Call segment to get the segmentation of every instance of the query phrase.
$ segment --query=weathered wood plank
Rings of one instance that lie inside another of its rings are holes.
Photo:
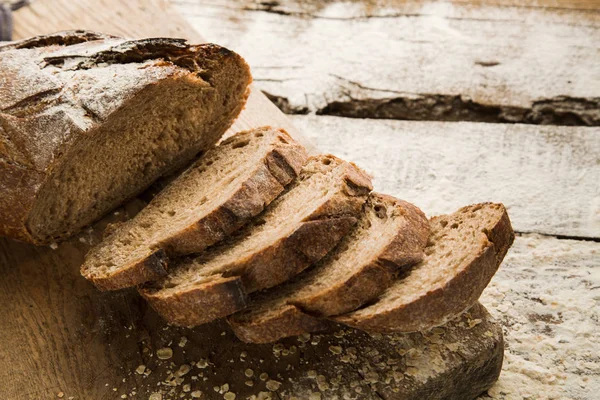
[[[508,208],[515,229],[525,232],[600,238],[600,128],[543,126],[469,123],[397,121],[387,120],[361,120],[335,117],[313,116],[292,116],[292,120],[320,149],[354,161],[371,173],[377,190],[395,195],[418,204],[430,215],[452,212],[461,205],[484,201],[503,202]]]
[[[503,264],[480,300],[503,325],[507,350],[502,374],[497,384],[488,391],[491,398],[501,400],[528,399],[596,399],[600,390],[600,307],[600,243],[549,238],[536,235],[525,235],[516,239]]]
[[[181,37],[196,42],[203,42],[202,38],[199,33],[188,25],[177,12],[171,8],[168,0],[152,0],[142,1],[138,0],[123,2],[116,0],[82,1],[56,0],[52,1],[42,0],[33,2],[15,12],[14,35],[15,40],[40,34],[72,29],[87,29],[131,37],[154,37],[158,36]]]
[[[202,28],[208,39],[228,45],[245,55],[253,69],[260,88],[286,102],[291,112],[315,111],[324,114],[363,117],[430,120],[457,120],[592,125],[600,125],[600,8],[577,9],[559,8],[567,3],[563,2],[555,8],[461,4],[425,1],[364,1],[302,2],[293,0],[258,3],[248,0],[233,3],[222,0],[203,2],[177,0],[178,7],[191,24]]]

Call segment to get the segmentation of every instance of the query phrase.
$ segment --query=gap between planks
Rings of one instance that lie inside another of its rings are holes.
[[[363,118],[383,118],[437,121],[461,121],[600,126],[600,75],[596,61],[600,52],[600,11],[592,8],[590,2],[580,2],[583,9],[554,7],[566,7],[566,2],[541,2],[542,6],[523,9],[511,1],[458,3],[423,1],[416,2],[368,1],[301,2],[296,0],[258,3],[248,0],[232,3],[220,0],[199,3],[185,0],[176,0],[177,7],[192,25],[202,26],[208,38],[237,50],[249,61],[259,87],[287,113],[311,113]]]

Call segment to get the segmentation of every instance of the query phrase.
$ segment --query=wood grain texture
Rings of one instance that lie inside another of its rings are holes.
[[[521,122],[539,124],[600,125],[600,71],[597,60],[600,54],[600,9],[589,2],[581,5],[581,9],[556,2],[553,7],[519,6],[513,1],[462,3],[423,1],[297,1],[291,0],[257,3],[249,0],[232,3],[225,0],[202,2],[177,0],[179,9],[193,25],[202,26],[209,38],[237,49],[248,61],[253,69],[258,86],[278,100],[289,113],[316,112],[322,114],[356,117],[431,120],[462,120],[492,122]]]
[[[600,238],[600,128],[493,124],[376,120],[361,120],[335,117],[313,116],[291,116],[292,121],[322,150],[356,162],[374,176],[375,189],[417,204],[430,215],[449,213],[466,204],[488,201],[503,202],[507,207],[516,231],[581,237]],[[329,136],[321,132],[336,132]]]
[[[517,236],[502,266],[482,296],[481,301],[503,325],[507,350],[501,378],[488,392],[492,399],[501,400],[597,399],[600,392],[600,382],[597,378],[600,370],[600,337],[597,333],[600,327],[600,243],[596,242],[549,238],[534,234]]]

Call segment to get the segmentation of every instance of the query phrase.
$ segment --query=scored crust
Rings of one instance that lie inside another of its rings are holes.
[[[176,325],[195,326],[232,313],[245,307],[247,293],[277,285],[289,279],[326,255],[353,226],[371,189],[370,178],[355,166],[330,155],[312,157],[288,191],[269,206],[265,212],[257,217],[253,224],[246,227],[232,238],[208,250],[196,259],[181,263],[173,268],[168,276],[158,281],[148,283],[139,289],[142,296],[167,320]],[[201,298],[206,290],[217,294],[220,286],[222,296],[213,296],[214,302],[210,306],[210,314],[206,313],[207,302],[196,303],[194,299]],[[231,293],[230,288],[231,280],[221,284],[223,278],[235,279],[244,290]],[[312,197],[305,197],[308,192]]]
[[[102,290],[113,290],[140,284],[150,280],[155,280],[166,274],[167,256],[185,255],[199,252],[226,237],[264,209],[266,205],[273,201],[296,176],[307,159],[306,151],[283,130],[265,127],[239,133],[229,138],[202,157],[166,187],[134,218],[122,224],[89,252],[81,269],[83,275]],[[216,188],[222,194],[208,198]],[[224,167],[228,169],[215,177]]]
[[[424,248],[429,236],[429,223],[425,215],[414,205],[387,195],[372,193],[365,205],[359,222],[337,246],[337,247],[312,269],[297,276],[291,283],[257,294],[248,308],[229,317],[228,321],[238,338],[245,342],[264,343],[275,341],[281,338],[322,329],[329,325],[322,318],[351,311],[372,300],[392,284],[397,273],[422,260]]]
[[[99,218],[111,209],[144,190],[156,179],[184,166],[197,154],[211,148],[231,124],[246,102],[251,77],[248,66],[240,56],[220,46],[209,44],[193,46],[180,39],[159,38],[132,40],[84,31],[69,31],[22,40],[0,47],[0,138],[0,235],[38,244],[47,244],[66,238]]]
[[[408,332],[423,331],[443,324],[459,315],[476,302],[498,268],[514,239],[514,233],[505,207],[501,204],[483,203],[461,208],[454,214],[435,217],[431,221],[432,235],[426,250],[426,257],[405,276],[384,292],[374,304],[350,313],[332,318],[337,322],[372,332]]]

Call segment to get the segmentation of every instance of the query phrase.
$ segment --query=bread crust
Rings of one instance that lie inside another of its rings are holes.
[[[168,260],[164,250],[158,249],[150,254],[145,258],[143,262],[133,264],[109,276],[86,276],[98,289],[103,291],[116,290],[136,285],[140,282],[150,281],[159,279],[167,274]]]
[[[273,342],[283,337],[300,335],[304,333],[322,331],[328,329],[332,324],[328,320],[312,316],[294,305],[288,304],[283,307],[277,317],[270,320],[267,324],[254,321],[248,321],[244,323],[240,323],[234,318],[227,318],[227,321],[238,338],[245,343],[251,343],[260,344]]]
[[[251,79],[248,67],[240,56],[228,50],[212,44],[191,46],[181,39],[147,39],[130,41],[113,36],[84,31],[67,31],[14,42],[0,47],[0,190],[0,235],[36,244],[47,244],[63,237],[43,238],[33,234],[28,223],[33,208],[43,187],[78,148],[109,120],[112,114],[127,106],[139,93],[164,81],[178,79],[199,79],[196,71],[215,72],[225,63],[232,63],[244,70],[248,78],[247,86]],[[49,71],[48,66],[61,66],[74,60],[80,60],[77,64],[65,66],[77,76],[78,71],[89,71],[99,64],[124,64],[155,61],[150,67],[136,69],[135,77],[119,84],[112,76],[98,77],[98,82],[114,89],[110,95],[85,90],[85,79],[76,84]],[[63,93],[68,84],[75,85],[77,93]],[[237,115],[245,102],[248,92],[233,112]],[[223,126],[222,132],[216,132],[215,142],[227,128]],[[77,55],[87,51],[85,58]],[[66,235],[75,233],[77,226]],[[197,65],[189,64],[193,58]]]
[[[298,174],[308,157],[305,148],[294,141],[284,129],[278,129],[278,138],[287,140],[285,145],[275,145],[258,166],[256,173],[252,176],[221,206],[212,211],[206,218],[190,226],[176,235],[161,242],[160,246],[166,249],[167,253],[172,256],[183,255],[201,252],[207,247],[223,239],[240,227],[252,217],[263,211],[266,205],[272,202]],[[272,130],[271,126],[256,129],[258,130]]]
[[[212,280],[191,286],[182,292],[177,292],[167,296],[153,293],[148,289],[141,288],[139,292],[163,318],[175,325],[192,327],[234,312],[246,306],[247,296],[239,277],[227,277],[219,276]]]
[[[431,290],[414,300],[406,304],[400,304],[396,307],[385,312],[358,317],[351,313],[331,318],[337,322],[368,331],[389,333],[396,332],[412,332],[428,330],[436,326],[440,326],[453,319],[477,302],[481,294],[497,270],[514,238],[514,234],[507,211],[502,204],[483,203],[461,208],[457,213],[477,207],[493,207],[501,210],[501,216],[492,227],[483,227],[479,240],[480,245],[477,253],[469,265],[454,276],[442,287]],[[441,217],[434,217],[433,223]]]
[[[278,239],[273,245],[242,258],[236,259],[229,269],[236,272],[227,277],[239,279],[245,295],[252,292],[279,284],[297,274],[327,254],[356,222],[356,217],[360,212],[369,192],[372,188],[369,177],[355,166],[347,162],[343,178],[346,185],[317,209],[289,235]],[[168,298],[159,291],[154,290],[151,284],[139,287],[139,292],[161,315],[171,323],[186,326],[193,326],[208,322],[216,318],[224,317],[242,309],[247,304],[240,302],[240,296],[231,293],[225,296],[211,298],[215,302],[209,305],[207,301],[195,305],[194,299],[203,297],[204,285],[215,293],[226,293],[229,288],[226,282],[221,282],[225,274],[215,276],[216,282],[209,281],[202,285],[198,285],[195,290],[177,293],[177,300],[170,303],[169,313],[163,313],[154,305],[158,298],[165,304],[169,303]],[[194,314],[194,318],[172,317],[176,315],[189,315],[190,311]],[[214,311],[209,315],[204,312],[205,306]],[[223,290],[216,290],[220,285]]]
[[[169,257],[178,256],[201,252],[207,247],[220,241],[247,222],[250,218],[262,212],[264,207],[273,201],[297,175],[308,158],[305,149],[297,143],[282,129],[277,129],[274,137],[275,143],[256,168],[256,172],[235,191],[230,198],[203,218],[159,243],[158,247]],[[154,269],[155,264],[152,260],[153,253],[127,265],[122,266],[111,275],[96,276],[93,269],[88,269],[86,262],[82,267],[82,274],[102,290],[114,290],[139,285],[145,282],[155,280],[166,274],[159,275],[149,271]],[[270,131],[275,130],[269,126],[241,133]],[[276,143],[280,139],[285,139],[285,145]],[[165,256],[164,264],[168,262]]]
[[[429,237],[429,222],[423,212],[414,205],[387,195],[372,193],[370,201],[375,200],[399,212],[406,223],[401,227],[380,254],[375,255],[359,269],[346,279],[329,286],[318,293],[298,299],[293,298],[280,308],[277,313],[271,313],[254,318],[245,315],[243,311],[228,318],[229,323],[236,334],[242,341],[258,343],[272,342],[284,337],[310,332],[323,329],[328,324],[321,318],[349,312],[374,299],[393,283],[396,275],[406,268],[422,260],[423,252]]]

